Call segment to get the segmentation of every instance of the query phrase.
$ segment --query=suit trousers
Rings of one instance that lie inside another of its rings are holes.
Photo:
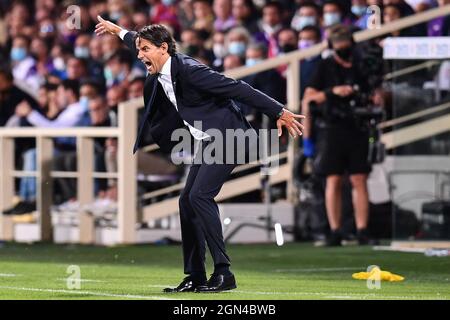
[[[221,223],[218,207],[214,199],[229,176],[236,164],[208,164],[204,162],[199,163],[195,160],[190,169],[187,179],[185,187],[180,196],[179,202],[182,242],[185,274],[198,273],[205,273],[205,265],[206,243],[210,251],[215,266],[221,264],[230,265],[230,260],[226,252]],[[208,145],[209,141],[203,140],[200,142],[204,148]],[[198,151],[195,157],[196,158],[200,155]]]

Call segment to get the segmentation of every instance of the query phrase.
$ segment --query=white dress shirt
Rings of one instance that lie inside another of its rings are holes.
[[[171,75],[171,58],[170,56],[163,66],[158,77],[158,81],[159,81],[166,95],[178,112],[177,102],[175,94],[173,87]],[[192,126],[187,122],[183,120],[183,121],[188,127],[194,139],[198,140],[202,140],[209,137],[209,135],[202,131]]]
[[[170,55],[168,59],[164,64],[158,76],[158,80],[160,83],[166,95],[177,111],[178,111],[177,103],[175,94],[172,82],[171,73],[171,59]],[[183,120],[184,124],[187,125],[194,139],[198,140],[202,140],[211,136],[202,131],[192,126],[187,122]],[[128,30],[124,29],[119,32],[119,37],[123,40]]]

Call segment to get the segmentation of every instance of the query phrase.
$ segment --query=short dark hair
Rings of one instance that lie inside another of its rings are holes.
[[[43,84],[39,87],[42,89],[44,89],[48,91],[56,91],[58,86],[56,84],[47,82]]]
[[[303,2],[299,7],[299,9],[303,8],[304,7],[308,7],[312,8],[316,11],[318,15],[321,15],[321,7],[316,4],[315,2],[311,1],[305,1],[307,2]]]
[[[272,7],[276,8],[279,13],[282,14],[284,8],[282,4],[278,1],[274,0],[270,0],[263,5],[262,10],[266,9],[264,8]]]
[[[113,60],[117,60],[120,64],[127,64],[131,69],[131,67],[133,63],[133,59],[132,55],[129,50],[121,48],[119,48],[107,59],[106,63],[107,63]]]
[[[31,42],[31,39],[27,36],[23,34],[20,34],[16,36],[12,39],[14,40],[17,39],[21,39],[25,41],[27,45],[27,47],[29,47]]]
[[[62,81],[61,86],[66,90],[71,90],[78,99],[79,95],[79,82],[76,80],[66,79]]]
[[[82,64],[83,68],[88,69],[88,60],[85,58],[83,58],[72,55],[72,56],[69,57],[68,60],[76,60],[78,61]]]
[[[405,15],[403,10],[401,6],[397,4],[388,4],[383,7],[383,11],[387,9],[388,8],[392,8],[396,9],[399,13],[400,17],[404,17],[404,15]]]
[[[350,27],[342,24],[338,24],[331,27],[329,32],[328,41],[331,43],[342,41],[352,41],[353,43],[353,33]]]
[[[281,32],[283,32],[288,31],[292,33],[297,37],[298,33],[295,29],[289,27],[285,27],[283,28],[277,32],[277,33],[276,37],[278,38]]]
[[[137,76],[133,78],[132,78],[129,83],[130,85],[135,83],[136,82],[140,82],[145,83],[146,77],[144,76]]]
[[[93,87],[96,92],[99,93],[104,93],[105,89],[103,83],[99,80],[93,77],[86,77],[81,80],[79,84],[80,89],[80,91],[82,86],[88,86]]]
[[[307,26],[306,26],[299,31],[299,34],[303,32],[313,32],[315,35],[318,41],[320,41],[322,37],[321,32],[321,31],[317,26],[309,25]]]
[[[327,0],[323,3],[322,8],[326,5],[334,5],[342,12],[340,13],[344,13],[344,8],[341,2],[337,0]]]
[[[267,45],[263,42],[253,42],[255,43],[251,43],[248,47],[248,49],[251,49],[256,50],[262,52],[263,56],[263,57],[267,58],[268,50]]]
[[[176,51],[176,43],[174,39],[169,31],[165,26],[158,24],[151,24],[153,25],[146,26],[139,30],[136,37],[144,39],[150,41],[154,46],[161,47],[164,42],[168,44],[168,52],[171,56],[175,55]]]

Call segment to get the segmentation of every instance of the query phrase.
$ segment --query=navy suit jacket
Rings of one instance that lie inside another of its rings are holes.
[[[251,129],[250,125],[239,108],[233,100],[239,101],[260,111],[275,119],[284,106],[265,94],[242,81],[238,81],[224,76],[187,55],[176,53],[171,60],[171,76],[177,102],[178,112],[165,94],[155,75],[149,75],[145,81],[144,94],[145,112],[140,122],[138,134],[133,152],[141,147],[142,137],[146,134],[150,134],[155,142],[164,150],[169,151],[179,141],[171,141],[171,135],[174,130],[185,127],[183,120],[194,126],[194,121],[201,121],[203,132],[212,128],[220,130],[225,136],[225,129]],[[136,32],[130,31],[124,37],[125,44],[137,55],[135,43]]]

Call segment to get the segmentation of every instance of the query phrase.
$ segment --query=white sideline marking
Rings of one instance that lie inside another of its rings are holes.
[[[116,294],[101,292],[83,291],[75,290],[53,289],[30,288],[22,287],[4,286],[0,286],[0,289],[5,289],[23,291],[40,292],[59,293],[63,293],[85,295],[90,295],[108,297],[113,297],[133,299],[157,300],[179,300],[181,299],[176,299],[157,296],[153,296],[131,295],[126,295]]]
[[[148,285],[148,287],[159,288],[164,288],[171,287],[171,285]]]
[[[332,295],[328,292],[271,292],[253,291],[233,290],[229,292],[239,293],[261,295],[291,295],[306,296],[310,295],[317,296],[321,296],[327,299],[376,299],[376,298],[385,300],[390,299],[414,299],[437,300],[448,300],[447,298],[441,297],[428,297],[406,296],[382,296],[375,294],[371,293],[363,294],[365,293],[356,294],[346,293],[342,293],[342,295]]]
[[[75,281],[86,282],[96,282],[100,283],[109,282],[107,281],[100,280],[88,279],[80,279]],[[56,278],[57,281],[62,281],[66,282],[68,280],[65,278]]]
[[[282,273],[285,272],[326,272],[343,271],[360,270],[364,270],[367,268],[365,267],[342,267],[340,268],[316,268],[296,269],[275,269],[274,272]]]
[[[0,277],[15,277],[18,275],[14,274],[4,273],[0,273]]]

